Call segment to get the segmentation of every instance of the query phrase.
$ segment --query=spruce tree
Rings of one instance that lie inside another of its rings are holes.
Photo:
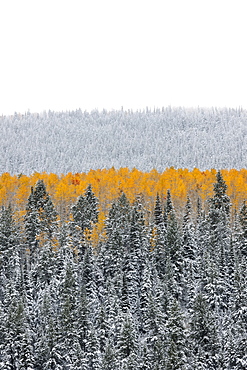
[[[216,322],[215,317],[211,311],[209,306],[203,294],[198,292],[194,300],[190,317],[190,334],[189,338],[192,358],[193,369],[214,369],[218,368],[218,362],[219,342],[217,337]]]
[[[195,230],[194,224],[192,220],[192,207],[191,202],[188,196],[185,208],[185,213],[183,218],[182,231],[182,244],[181,248],[182,262],[181,286],[182,292],[182,304],[189,305],[194,292],[193,290],[196,271],[196,262],[197,252]]]
[[[181,297],[182,291],[182,274],[183,260],[181,239],[180,232],[176,215],[171,202],[171,198],[169,197],[168,209],[169,209],[167,225],[167,249],[166,266],[171,270],[165,272],[175,279],[175,285],[171,284],[171,288],[175,288],[176,292],[175,294],[176,298]]]
[[[241,226],[241,234],[240,239],[241,237],[241,242],[240,251],[242,255],[246,257],[247,255],[247,207],[246,202],[244,202],[240,210],[239,217],[240,224]]]
[[[77,250],[79,260],[82,261],[84,253],[85,253],[86,245],[85,233],[87,232],[88,239],[90,239],[91,231],[93,227],[98,221],[98,201],[93,192],[90,183],[85,191],[84,196],[80,195],[75,205],[72,206],[72,210],[73,220],[70,224],[71,231],[75,249]]]
[[[44,184],[43,180],[38,180],[38,181],[33,192],[34,207],[38,212],[39,232],[44,232],[49,240],[54,236],[55,231],[56,227],[57,213],[55,209],[52,201],[49,194],[47,193],[45,184]]]
[[[103,357],[102,364],[104,370],[108,370],[117,369],[117,360],[116,351],[114,345],[111,341],[109,341],[106,343],[105,350],[103,353]]]
[[[106,230],[107,238],[106,247],[104,253],[104,273],[105,277],[117,277],[121,280],[122,269],[124,252],[126,250],[129,237],[130,224],[131,216],[131,206],[126,196],[123,192],[118,199],[114,201],[109,211],[108,219],[107,217],[106,222]]]
[[[19,273],[20,271],[20,265],[23,254],[20,245],[21,240],[19,231],[15,221],[13,211],[10,205],[7,208],[3,207],[0,213],[0,301],[4,301],[5,291],[6,286],[10,280],[15,278],[16,267]]]
[[[89,326],[89,331],[88,329],[87,336],[85,346],[86,352],[85,356],[88,369],[97,370],[101,370],[102,368],[102,356],[100,351],[100,347],[99,340],[95,331],[93,324]]]
[[[192,219],[192,207],[191,202],[189,197],[187,197],[187,200],[185,208],[185,213],[183,219],[183,226],[182,224],[183,232],[182,238],[183,248],[183,257],[187,259],[193,260],[195,257],[195,228]]]
[[[130,312],[128,312],[124,315],[122,325],[117,344],[117,347],[119,359],[122,364],[131,357],[136,359],[136,358],[138,354],[138,340],[136,327],[134,322],[133,317]],[[135,361],[136,366],[137,365],[137,361]]]
[[[165,223],[164,218],[162,211],[160,198],[158,193],[157,192],[156,201],[154,212],[154,227],[152,228],[153,240],[153,256],[156,266],[156,268],[159,274],[160,278],[164,277],[165,270],[165,266],[167,255],[167,244],[166,246],[167,240],[166,241],[167,233],[167,229],[166,231],[167,223],[167,219]]]
[[[215,309],[223,310],[227,310],[229,302],[229,286],[227,282],[228,272],[227,270],[228,266],[228,257],[230,249],[231,238],[231,234],[229,222],[230,214],[230,200],[226,193],[227,189],[227,186],[220,171],[218,171],[216,177],[216,182],[214,185],[214,196],[209,201],[210,207],[208,215],[208,219],[210,238],[210,245],[208,257],[209,265],[210,266],[209,273],[212,287],[214,291],[214,300],[216,304]]]
[[[125,297],[128,302],[129,307],[132,314],[139,315],[139,304],[140,306],[139,297],[139,293],[140,281],[143,267],[140,263],[143,257],[143,253],[145,248],[145,240],[143,236],[144,225],[143,221],[142,214],[134,204],[131,210],[130,220],[129,239],[127,243],[123,258],[123,289],[126,289]]]
[[[154,212],[154,222],[155,226],[157,226],[163,223],[163,216],[161,203],[159,194],[157,192],[155,205]]]
[[[90,229],[92,228],[92,225],[97,223],[98,221],[98,212],[99,214],[98,207],[98,200],[93,193],[91,184],[89,184],[85,191],[84,197],[85,199],[85,203],[86,207],[85,212],[85,216],[88,221],[88,225],[87,228]]]
[[[27,247],[29,248],[30,252],[30,258],[32,264],[37,256],[37,251],[38,245],[44,245],[48,240],[56,244],[57,222],[57,213],[50,197],[46,190],[43,180],[38,180],[38,181],[34,189],[31,187],[31,193],[28,199],[28,202],[26,208],[26,212],[24,220],[25,224],[25,231]]]
[[[229,225],[230,209],[230,200],[226,193],[227,186],[224,180],[220,171],[218,171],[216,177],[216,182],[214,185],[214,196],[209,199],[210,209],[209,208],[208,220],[210,227],[210,234],[211,248],[212,257],[219,255],[223,258],[222,253],[224,254],[226,250],[229,245],[230,239]]]
[[[185,368],[187,361],[187,347],[185,331],[183,319],[180,307],[177,300],[173,299],[170,303],[167,311],[168,313],[168,318],[166,324],[166,349],[164,352],[164,369],[168,370],[179,369]]]

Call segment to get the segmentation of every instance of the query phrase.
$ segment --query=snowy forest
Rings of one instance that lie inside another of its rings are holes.
[[[113,167],[118,168],[123,167],[136,168],[142,171],[148,171],[155,169],[160,172],[172,166],[176,168],[187,168],[191,170],[196,167],[202,170],[214,168],[219,169],[246,168],[247,139],[247,111],[243,109],[203,108],[191,109],[166,107],[168,108],[139,111],[122,110],[110,111],[100,111],[84,112],[80,110],[68,112],[51,112],[18,114],[0,117],[0,173],[21,174],[29,175],[35,172],[50,172],[58,174],[71,172],[73,173]]]
[[[229,188],[221,171],[215,172],[210,196],[204,200],[191,190],[182,206],[172,189],[160,189],[149,206],[141,193],[132,198],[121,189],[117,189],[119,195],[113,199],[106,210],[102,228],[98,229],[103,199],[96,196],[92,185],[88,184],[65,213],[62,206],[57,209],[43,179],[39,179],[29,190],[23,211],[17,212],[17,200],[8,193],[9,204],[3,204],[0,214],[0,369],[57,370],[128,370],[132,369],[155,370],[197,370],[222,369],[231,370],[247,368],[247,207],[243,197],[240,205],[228,195]],[[65,151],[58,152],[57,171],[66,171],[68,147],[62,136],[51,137],[49,143],[49,126],[44,133],[41,123],[49,118],[54,126],[65,130],[71,114],[53,114],[40,117],[29,116],[8,118],[10,125],[5,124],[5,129],[12,133],[7,142],[16,142],[13,133],[26,129],[22,144],[26,143],[26,152],[16,146],[0,145],[1,149],[9,157],[5,170],[16,173],[41,168],[53,154],[48,144],[54,142],[54,151],[64,146]],[[244,141],[243,111],[220,111],[215,116],[216,143],[205,141],[221,154],[213,159],[222,163],[234,152],[232,167],[243,166],[241,154]],[[178,119],[184,118],[184,130],[177,140],[195,140],[197,134],[206,137],[210,130],[206,123],[200,134],[196,125],[197,119],[207,120],[213,112],[188,112],[177,110]],[[120,112],[108,114],[95,113],[90,116],[77,111],[78,120],[88,118],[93,133],[103,124],[106,133],[110,117],[114,120],[124,114]],[[165,116],[169,123],[164,133],[169,135],[177,123],[171,119],[172,114],[168,111],[146,113],[151,121],[157,114],[161,123]],[[235,121],[239,128],[239,140],[232,140],[224,146],[219,145],[223,124],[228,135],[234,127]],[[105,154],[99,157],[99,149],[90,136],[84,141],[80,139],[81,152],[91,144],[95,155],[90,159],[99,165]],[[36,140],[31,142],[28,127],[34,119],[35,128],[33,135],[43,132],[43,149]],[[137,121],[138,114],[129,113],[127,123],[138,133]],[[207,153],[210,149],[201,142],[205,155],[198,164],[203,167],[211,163]],[[161,165],[162,156],[154,155],[144,166]],[[144,120],[148,132],[160,138],[160,132]],[[77,131],[72,129],[70,139],[78,149]],[[71,164],[75,169],[79,157],[70,152]],[[147,149],[148,141],[152,152],[152,136],[143,137]],[[131,132],[130,147],[140,139]],[[23,162],[31,147],[38,150]],[[107,150],[108,154],[117,142],[112,139]],[[183,160],[188,164],[191,160],[189,150]],[[176,153],[174,160],[182,165],[180,154]],[[169,144],[164,140],[162,151],[166,151]],[[124,157],[131,162],[131,155],[126,152]],[[100,230],[100,235],[95,236],[95,229]],[[178,150],[178,143],[170,150]],[[51,160],[50,170],[56,165]],[[137,156],[142,154],[138,145]],[[4,200],[7,193],[2,192]],[[187,114],[194,118],[190,121]]]

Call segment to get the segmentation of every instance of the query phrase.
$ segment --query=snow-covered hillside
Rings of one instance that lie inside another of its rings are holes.
[[[134,112],[121,110],[117,111],[94,111],[90,113],[79,110],[71,112],[45,112],[41,114],[28,113],[24,115],[4,116],[0,118],[0,173],[7,172],[14,174],[22,173],[27,174],[44,171],[57,173],[82,172],[91,169],[127,167],[131,168],[135,167],[143,171],[148,171],[155,167],[159,172],[170,166],[177,168],[192,168],[196,167],[200,169],[217,168],[234,168],[238,169],[246,167],[247,139],[247,111],[242,109],[221,109],[211,108],[205,109],[199,108],[195,109],[173,108],[167,108]]]

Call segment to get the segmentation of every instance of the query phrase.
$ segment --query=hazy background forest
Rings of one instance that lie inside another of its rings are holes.
[[[167,167],[184,168],[192,169],[196,167],[202,170],[214,168],[218,169],[245,168],[246,164],[247,142],[246,138],[247,132],[247,111],[243,109],[211,108],[206,109],[172,108],[168,108],[140,111],[121,110],[111,111],[98,111],[84,112],[80,110],[68,112],[56,112],[48,111],[41,114],[29,113],[22,115],[4,116],[0,117],[0,173],[7,172],[14,174],[31,174],[35,171],[40,172],[46,171],[58,174],[72,172],[83,172],[95,169],[128,167],[130,169],[134,167],[142,171],[148,171],[155,169],[160,172],[164,171]]]

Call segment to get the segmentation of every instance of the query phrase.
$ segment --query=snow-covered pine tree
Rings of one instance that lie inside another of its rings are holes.
[[[92,190],[92,186],[89,184],[85,191],[84,196],[82,195],[79,196],[75,205],[72,206],[72,212],[74,223],[80,228],[82,237],[83,237],[86,230],[91,231],[94,224],[98,223],[98,201],[94,194]]]
[[[135,322],[133,317],[129,311],[123,316],[121,328],[116,348],[117,346],[118,359],[119,363],[123,368],[132,369],[134,370],[138,365],[138,336]],[[131,361],[131,367],[127,366],[126,368],[126,362],[127,364]]]
[[[131,216],[131,207],[129,201],[123,192],[113,203],[109,211],[108,216],[106,220],[106,233],[107,237],[106,246],[104,253],[104,275],[106,278],[110,276],[111,277],[118,276],[118,279],[121,280],[122,269],[124,252],[126,248],[129,237],[130,224]]]
[[[167,214],[165,210],[165,221],[164,216],[162,212],[162,208],[160,198],[157,192],[155,207],[154,212],[154,224],[153,233],[154,237],[153,256],[155,262],[156,268],[160,277],[160,278],[164,277],[165,270],[165,266],[168,252],[167,245]]]
[[[165,272],[174,277],[175,285],[171,284],[171,288],[176,288],[176,298],[181,297],[182,291],[182,263],[183,259],[182,250],[181,237],[178,223],[176,215],[175,210],[172,203],[170,191],[168,189],[167,196],[167,202],[166,202],[164,214],[166,214],[167,222],[167,236],[166,234],[167,241],[166,264],[170,271]]]
[[[208,215],[208,219],[210,238],[210,243],[209,258],[211,273],[211,279],[213,276],[212,286],[214,290],[215,300],[215,309],[226,310],[229,303],[229,286],[227,281],[228,273],[227,269],[228,267],[228,258],[231,240],[231,232],[229,224],[230,212],[230,199],[226,193],[227,186],[219,170],[216,175],[216,182],[214,185],[214,196],[209,201],[210,206]]]
[[[240,252],[243,256],[247,256],[247,206],[245,200],[239,212],[239,220],[241,227],[241,235],[240,237],[241,241]]]
[[[186,368],[186,365],[188,365],[188,350],[187,346],[185,329],[184,324],[184,319],[178,301],[174,298],[169,304],[167,311],[168,316],[166,324],[166,334],[165,343],[164,358],[163,360],[164,364],[163,368],[167,370],[180,369]]]
[[[84,196],[80,195],[77,200],[76,204],[73,205],[71,210],[73,216],[73,220],[70,224],[70,230],[71,232],[75,250],[78,256],[79,261],[82,261],[85,251],[86,247],[85,232],[87,232],[87,237],[90,238],[90,234],[94,224],[96,224],[98,220],[98,201],[93,192],[90,183],[85,191]]]
[[[154,222],[155,226],[157,226],[163,223],[163,215],[161,203],[159,193],[157,193],[156,198],[154,212]]]
[[[192,310],[190,316],[190,325],[189,342],[191,354],[191,359],[192,369],[201,369],[205,370],[210,369],[218,369],[218,363],[219,341],[217,335],[217,327],[216,318],[213,313],[212,313],[205,297],[201,292],[198,292],[195,297],[192,306]]]
[[[14,219],[13,211],[10,205],[7,208],[3,207],[0,212],[0,301],[4,300],[5,293],[5,288],[9,281],[14,278],[16,267],[19,272],[22,255],[20,244],[21,237],[18,228]]]
[[[43,245],[48,241],[54,242],[56,245],[57,219],[57,213],[50,197],[46,190],[43,180],[38,180],[38,181],[34,189],[31,187],[31,193],[28,199],[24,221],[25,225],[26,244],[30,251],[30,259],[32,264],[36,258],[37,248],[39,245]]]
[[[183,219],[182,230],[182,245],[181,249],[182,259],[182,271],[181,284],[182,292],[181,303],[186,306],[189,305],[194,293],[194,286],[196,270],[196,262],[195,260],[197,256],[195,231],[195,227],[192,218],[192,207],[191,202],[189,197],[187,197],[187,203],[186,201],[185,211]]]
[[[192,260],[195,258],[195,247],[196,249],[195,242],[195,227],[192,218],[192,208],[191,201],[189,197],[187,197],[187,201],[185,207],[185,211],[183,219],[183,223],[182,228],[183,232],[182,236],[183,250],[183,257],[187,259]]]

